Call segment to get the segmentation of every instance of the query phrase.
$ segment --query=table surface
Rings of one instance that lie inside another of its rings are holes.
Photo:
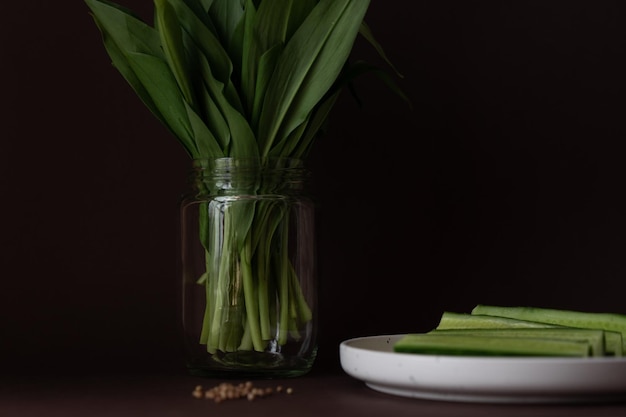
[[[0,417],[22,417],[41,416],[52,417],[147,416],[151,417],[198,416],[242,417],[279,416],[387,416],[400,417],[409,416],[466,417],[479,416],[520,417],[524,416],[611,417],[626,416],[626,403],[537,405],[519,404],[483,404],[416,399],[393,396],[370,389],[364,383],[349,376],[339,369],[315,370],[299,378],[252,381],[256,388],[292,388],[292,393],[276,393],[249,401],[245,399],[231,400],[216,403],[211,400],[194,398],[192,393],[198,384],[207,389],[225,382],[236,384],[244,381],[229,381],[196,377],[179,370],[128,373],[124,372],[95,375],[34,375],[4,376],[0,381]]]

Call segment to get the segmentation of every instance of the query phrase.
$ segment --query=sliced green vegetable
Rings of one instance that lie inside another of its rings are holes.
[[[622,333],[622,353],[626,352],[626,315],[613,313],[584,312],[578,311],[532,307],[515,307],[484,305],[476,305],[470,314],[479,315],[485,315],[505,317],[538,322],[581,328],[600,329]]]
[[[448,312],[444,312],[436,329],[440,330],[451,329],[506,329],[529,328],[547,328],[566,327],[561,325],[517,319],[507,317],[462,313]],[[622,343],[622,336],[619,332],[604,330],[605,353],[609,356],[623,356]]]
[[[475,329],[482,328],[489,329],[512,328],[536,328],[557,327],[557,325],[546,323],[540,323],[531,321],[515,319],[511,318],[487,315],[479,315],[464,313],[444,312],[441,317],[437,329],[443,330],[446,329],[454,329],[471,328]]]
[[[588,343],[583,341],[562,340],[531,337],[514,337],[442,334],[430,333],[407,334],[394,344],[394,352],[409,353],[447,355],[490,356],[538,356],[561,357],[590,357],[591,349]]]
[[[574,328],[566,327],[555,327],[553,328],[521,328],[507,329],[503,328],[497,329],[461,329],[433,330],[427,334],[448,335],[459,335],[485,337],[509,337],[519,339],[531,338],[576,341],[586,342],[590,347],[590,356],[594,356],[598,357],[605,356],[605,335],[603,330]]]

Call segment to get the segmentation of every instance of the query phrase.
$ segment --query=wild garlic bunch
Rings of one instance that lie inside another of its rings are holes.
[[[257,160],[260,165],[282,158],[305,159],[316,137],[323,131],[329,115],[342,89],[354,78],[372,70],[396,92],[404,97],[385,72],[365,62],[349,60],[356,38],[360,35],[372,45],[386,63],[392,67],[364,20],[370,0],[154,0],[154,21],[151,26],[127,8],[106,0],[85,0],[102,35],[104,45],[114,65],[153,114],[166,126],[194,160],[216,160],[220,158],[243,158]],[[209,251],[210,239],[202,230],[208,272],[216,262],[236,266],[229,270],[223,270],[214,276],[206,273],[197,281],[207,287],[207,307],[201,343],[206,344],[208,352],[254,349],[261,352],[267,344],[266,325],[272,306],[262,309],[249,307],[240,325],[225,324],[215,306],[232,297],[233,282],[241,278],[236,271],[250,271],[243,279],[261,282],[268,280],[266,272],[256,270],[253,266],[271,263],[264,257],[274,256],[288,247],[284,232],[263,222],[272,214],[276,225],[286,218],[287,212],[262,204],[233,206],[222,212],[231,230],[220,242],[226,249],[217,258]],[[281,301],[280,308],[299,312],[298,323],[306,323],[312,316],[300,296]],[[284,262],[272,275],[276,281],[271,287],[279,287],[287,280],[297,286],[291,266]],[[200,209],[201,227],[209,222],[211,214],[205,204]],[[260,299],[253,289],[244,288],[246,302]],[[282,322],[277,340],[283,344],[288,338]],[[299,294],[296,287],[289,294]]]

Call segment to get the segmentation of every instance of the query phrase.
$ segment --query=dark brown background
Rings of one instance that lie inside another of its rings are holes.
[[[622,1],[441,1],[373,0],[366,20],[404,77],[401,84],[414,103],[413,111],[370,76],[356,83],[365,107],[359,108],[346,93],[334,111],[330,135],[319,141],[309,162],[316,179],[321,282],[320,366],[336,367],[339,341],[356,336],[429,330],[443,310],[468,311],[477,303],[518,304],[626,313],[623,285],[626,275],[623,189],[625,137],[626,7]],[[182,366],[179,332],[179,280],[176,274],[177,207],[189,162],[181,147],[151,115],[109,63],[98,32],[82,1],[30,1],[3,4],[3,22],[0,26],[2,89],[0,179],[2,194],[0,280],[0,369],[21,372],[93,372],[104,369]],[[122,3],[150,19],[153,4],[148,0],[127,0]],[[364,41],[358,41],[354,55],[384,66]]]

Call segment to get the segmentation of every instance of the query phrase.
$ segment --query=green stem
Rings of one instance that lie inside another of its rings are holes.
[[[274,236],[278,227],[281,223],[283,219],[283,212],[280,206],[267,202],[263,202],[259,207],[258,215],[262,221],[256,222],[254,230],[258,246],[255,254],[257,262],[257,266],[259,287],[258,295],[259,299],[259,312],[260,316],[261,332],[263,339],[268,340],[272,338],[272,315],[270,309],[273,300],[272,293],[271,282],[272,272],[271,268],[272,250],[276,249],[275,243],[276,239]]]
[[[207,347],[207,351],[214,351],[218,349],[224,352],[234,350],[232,341],[241,331],[242,325],[238,317],[239,302],[236,283],[238,271],[237,228],[238,227],[233,218],[233,207],[219,203],[215,203],[219,206],[210,208],[209,216],[210,244],[212,256],[208,264],[213,275],[207,298],[207,306],[211,311]]]
[[[311,320],[313,316],[309,305],[303,293],[302,288],[298,280],[298,277],[292,265],[290,265],[291,277],[291,287],[293,290],[294,297],[300,323],[305,323]]]
[[[251,266],[250,245],[250,239],[248,238],[241,251],[241,269],[243,280],[244,295],[246,306],[246,312],[248,323],[250,329],[253,346],[256,351],[263,351],[265,347],[261,336],[259,324],[259,313],[257,301],[257,297],[255,297],[256,290]]]
[[[267,243],[265,239],[261,239],[256,252],[257,256],[258,290],[259,314],[261,337],[265,340],[271,339],[270,315],[269,302],[269,276],[270,272],[267,257],[269,253],[267,247]]]
[[[290,269],[291,267],[288,255],[288,235],[289,231],[288,226],[287,214],[286,213],[282,230],[281,243],[280,241],[281,248],[279,256],[279,264],[280,266],[277,274],[276,274],[279,281],[279,301],[280,315],[279,324],[278,345],[284,345],[287,341],[289,322],[289,281]]]
[[[250,327],[247,321],[245,321],[244,326],[244,332],[241,338],[240,345],[239,343],[238,350],[243,351],[248,351],[253,350],[253,346]]]
[[[306,301],[298,277],[289,257],[289,208],[282,202],[257,201],[254,205],[250,201],[237,203],[220,201],[212,203],[207,209],[208,215],[204,222],[205,234],[202,240],[206,250],[206,278],[204,282],[206,294],[206,305],[200,341],[206,344],[207,352],[247,350],[264,351],[267,341],[275,338],[279,345],[286,345],[290,335],[296,339],[300,337],[300,327],[312,318],[311,310]]]

